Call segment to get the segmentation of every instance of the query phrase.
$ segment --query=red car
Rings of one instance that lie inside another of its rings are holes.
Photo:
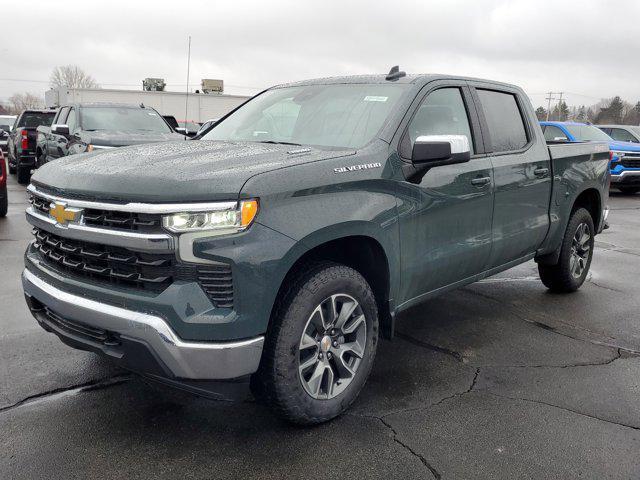
[[[0,217],[5,217],[7,213],[8,207],[7,180],[7,167],[6,163],[5,158],[2,151],[0,149]]]

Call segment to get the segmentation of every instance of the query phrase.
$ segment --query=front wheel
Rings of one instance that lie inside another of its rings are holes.
[[[298,424],[314,424],[330,420],[345,411],[358,395],[370,373],[376,352],[378,336],[378,313],[375,298],[367,281],[355,270],[346,266],[328,262],[311,265],[289,283],[289,288],[280,300],[267,339],[260,368],[252,382],[255,393],[285,419]]]
[[[589,211],[583,208],[579,208],[572,213],[563,239],[558,263],[554,265],[548,265],[538,264],[539,274],[544,285],[552,291],[562,293],[569,293],[578,290],[585,280],[591,264],[594,245],[595,231],[593,220]]]

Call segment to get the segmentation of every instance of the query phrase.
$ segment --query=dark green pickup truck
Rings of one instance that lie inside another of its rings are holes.
[[[235,396],[246,386],[287,419],[302,424],[329,420],[348,408],[365,383],[373,363],[379,336],[393,337],[395,319],[409,306],[535,258],[543,284],[554,292],[573,292],[584,282],[591,262],[595,235],[604,229],[609,182],[609,146],[598,143],[547,145],[526,95],[518,87],[489,81],[436,75],[407,75],[394,69],[387,75],[320,79],[273,87],[252,98],[194,141],[150,144],[79,155],[44,165],[32,178],[27,216],[36,236],[26,251],[23,284],[28,305],[39,323],[71,346],[102,353],[125,367],[153,379],[209,395]]]

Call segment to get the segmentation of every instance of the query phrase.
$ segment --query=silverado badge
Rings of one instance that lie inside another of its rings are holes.
[[[80,216],[81,209],[70,207],[66,207],[66,204],[58,202],[53,202],[50,206],[49,212],[50,216],[56,220],[57,224],[61,225],[65,225],[69,222],[77,221]]]

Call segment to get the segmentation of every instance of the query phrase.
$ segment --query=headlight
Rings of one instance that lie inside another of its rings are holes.
[[[188,212],[171,214],[163,217],[163,224],[164,228],[172,232],[179,233],[199,231],[212,231],[212,234],[217,235],[238,232],[247,228],[253,222],[258,210],[258,200],[247,200],[240,202],[235,208],[215,209],[203,212]]]
[[[102,146],[98,145],[88,144],[86,150],[86,152],[90,152],[94,151],[111,149],[115,147],[107,146]]]

